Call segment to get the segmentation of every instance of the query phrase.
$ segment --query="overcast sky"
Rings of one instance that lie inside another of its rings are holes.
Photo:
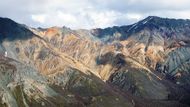
[[[66,26],[74,29],[83,28],[94,28],[99,27],[104,28],[109,26],[122,25],[126,25],[131,24],[144,18],[148,16],[156,16],[172,18],[177,18],[190,19],[190,0],[0,0],[0,17],[7,17],[12,19],[20,23],[28,25],[33,27],[37,27]]]

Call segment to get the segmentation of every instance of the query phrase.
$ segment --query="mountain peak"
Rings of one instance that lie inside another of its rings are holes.
[[[155,16],[149,16],[144,19],[161,19],[161,17]]]
[[[0,21],[5,20],[10,21],[14,21],[10,19],[5,17],[0,17]]]
[[[7,27],[8,26],[12,26],[14,27],[19,24],[17,23],[12,20],[8,18],[0,17],[0,28],[2,26]]]
[[[162,27],[167,27],[171,28],[182,27],[189,25],[190,25],[190,20],[186,19],[185,21],[185,19],[181,19],[167,18],[163,18],[156,16],[148,16],[148,17],[138,22],[145,24],[146,23],[148,23],[150,26],[150,24]]]
[[[33,35],[33,33],[25,26],[21,24],[19,24],[16,22],[8,18],[4,18],[0,17],[0,41],[2,41],[4,39],[12,40],[19,39],[27,39]]]

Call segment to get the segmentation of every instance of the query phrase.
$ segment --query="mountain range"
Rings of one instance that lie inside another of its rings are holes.
[[[131,25],[110,27],[106,28],[97,28],[88,30],[84,29],[79,29],[75,30],[65,27],[35,28],[19,23],[7,18],[0,18],[0,107],[189,107],[190,105],[190,20],[162,18],[155,16],[151,16]]]

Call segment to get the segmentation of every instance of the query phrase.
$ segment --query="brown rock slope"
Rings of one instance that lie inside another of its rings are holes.
[[[130,106],[141,107],[184,107],[188,106],[189,92],[189,47],[189,38],[188,33],[190,28],[189,21],[184,20],[164,19],[156,17],[149,17],[133,25],[103,29],[83,30],[74,30],[64,27],[63,28],[55,27],[44,29],[40,28],[36,29],[18,24],[11,20],[2,18],[0,20],[0,29],[1,43],[0,47],[1,59],[1,72],[2,74],[0,80],[1,85],[0,98],[0,106],[19,107],[45,106],[56,107],[81,107],[85,106],[90,107],[126,107]],[[7,57],[5,57],[5,53],[7,53]]]

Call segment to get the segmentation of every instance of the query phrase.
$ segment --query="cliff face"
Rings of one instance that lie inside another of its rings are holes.
[[[103,29],[81,30],[72,30],[68,28],[53,27],[44,29],[42,28],[35,29],[17,23],[9,19],[0,18],[0,30],[1,42],[0,50],[1,54],[0,63],[0,71],[1,75],[0,80],[0,98],[1,106],[17,107],[46,106],[54,107],[81,106],[103,107],[107,106],[112,107],[118,106],[123,107],[134,106],[138,107],[169,106],[188,106],[189,93],[190,89],[189,69],[190,69],[189,61],[190,55],[190,41],[190,20],[185,20],[167,19],[151,16],[141,21],[129,26],[115,27]]]

